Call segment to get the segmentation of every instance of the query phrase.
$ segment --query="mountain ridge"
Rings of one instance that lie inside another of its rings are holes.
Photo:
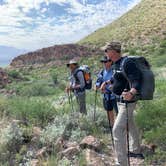
[[[11,67],[15,67],[17,68],[29,66],[34,65],[42,65],[47,64],[52,66],[53,65],[59,65],[64,64],[63,61],[66,61],[73,58],[77,58],[78,59],[85,56],[87,57],[93,55],[97,55],[101,53],[101,51],[95,48],[91,48],[84,46],[83,46],[76,44],[66,44],[62,45],[56,45],[49,47],[40,49],[36,51],[21,55],[15,58],[14,58],[10,64]]]
[[[123,43],[124,47],[137,46],[142,46],[150,44],[156,44],[158,40],[159,41],[166,38],[166,14],[165,16],[166,10],[166,1],[164,0],[142,0],[142,1],[129,11],[118,19],[113,22],[105,27],[101,28],[78,42],[79,44],[88,45],[94,45],[99,47],[103,45],[104,43],[109,41],[116,40],[120,41]]]

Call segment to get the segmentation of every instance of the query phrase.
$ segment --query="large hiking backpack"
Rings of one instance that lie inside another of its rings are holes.
[[[76,72],[74,77],[77,79],[77,73],[80,71],[82,71],[84,76],[85,84],[85,89],[90,90],[92,87],[92,81],[90,69],[88,65],[84,65],[80,66],[77,70],[77,72]]]
[[[152,100],[153,98],[154,91],[155,89],[155,80],[154,75],[151,69],[150,65],[146,59],[145,57],[141,56],[125,56],[121,64],[122,72],[125,77],[126,77],[127,81],[128,79],[123,69],[123,66],[127,60],[131,60],[135,63],[137,67],[140,71],[142,76],[141,85],[140,93],[137,98],[139,100]]]

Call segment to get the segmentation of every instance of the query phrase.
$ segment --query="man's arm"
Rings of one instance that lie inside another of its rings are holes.
[[[125,100],[132,100],[133,97],[138,93],[139,93],[139,91],[141,87],[141,73],[134,62],[132,60],[128,60],[124,65],[124,67],[123,65],[125,74],[126,75],[128,80],[129,80],[130,86],[130,91],[126,92],[123,92],[122,95],[123,96]]]

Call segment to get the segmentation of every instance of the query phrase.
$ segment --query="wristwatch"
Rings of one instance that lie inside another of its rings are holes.
[[[106,86],[110,80],[106,81],[105,82]]]

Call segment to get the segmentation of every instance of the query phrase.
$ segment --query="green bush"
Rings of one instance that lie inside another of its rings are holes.
[[[17,94],[23,96],[29,96],[27,97],[34,96],[46,96],[55,94],[55,88],[50,86],[48,86],[48,84],[37,82],[36,84],[35,82],[29,85],[19,85],[15,87],[16,91]]]
[[[55,84],[59,83],[58,82],[58,77],[56,72],[51,72],[51,76],[54,83]]]
[[[30,123],[37,125],[39,125],[43,127],[49,123],[51,121],[52,121],[55,115],[55,113],[54,109],[50,106],[51,104],[47,101],[40,100],[29,98],[31,99],[27,98],[16,97],[9,100],[9,102],[8,111],[9,115],[13,116],[14,118],[29,122]]]
[[[161,47],[166,49],[166,39],[162,41],[161,40],[160,47]]]
[[[166,147],[166,142],[165,144],[166,136],[166,135],[164,131],[166,128],[165,129],[166,118],[166,114],[165,107],[166,99],[165,95],[166,91],[165,84],[166,81],[162,80],[163,81],[157,80],[156,83],[156,88],[155,97],[153,101],[148,101],[140,102],[139,104],[138,113],[136,117],[136,120],[140,129],[143,131],[143,135],[144,139],[148,142],[154,143],[161,147],[161,148]]]
[[[15,154],[18,152],[21,146],[23,138],[22,136],[22,132],[18,125],[13,123],[13,124],[8,125],[8,126],[0,131],[0,164],[4,165],[6,162],[7,161],[12,161],[10,160],[14,161]]]
[[[166,120],[166,113],[165,108],[166,98],[163,98],[163,99],[151,101],[152,102],[144,102],[140,103],[140,105],[139,110],[137,116],[137,121],[139,125],[140,128],[144,131],[148,131],[152,129],[156,129],[158,127],[162,127],[164,124]]]
[[[6,111],[8,107],[8,102],[6,98],[4,97],[0,97],[0,117],[2,117]]]
[[[19,72],[15,70],[12,70],[8,72],[8,75],[13,78],[15,79],[19,79],[21,77]]]

